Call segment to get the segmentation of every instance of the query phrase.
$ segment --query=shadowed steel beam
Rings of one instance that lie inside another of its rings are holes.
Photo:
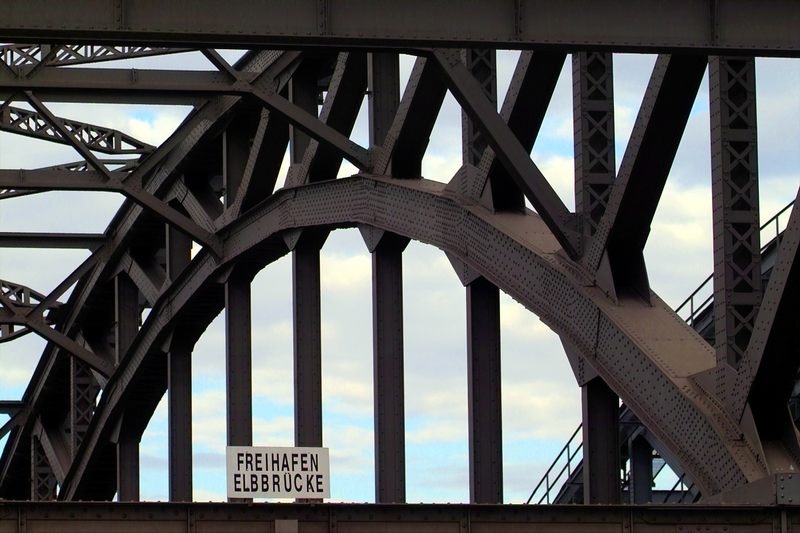
[[[781,531],[781,524],[787,524],[786,532],[800,520],[800,511],[796,505],[788,505],[788,494],[770,505],[616,505],[610,506],[556,505],[508,505],[430,504],[382,505],[356,503],[308,504],[271,502],[267,505],[232,506],[221,502],[203,502],[165,505],[160,502],[121,504],[114,502],[3,502],[12,530],[16,531],[16,520],[29,524],[46,524],[54,531],[101,531],[105,533],[127,533],[140,530],[157,533],[167,531],[210,531],[251,532],[258,529],[280,532],[280,527],[288,522],[296,528],[288,531],[383,533],[397,531],[423,531],[427,533],[451,533],[455,531],[495,532],[502,529],[500,523],[516,533],[534,533],[544,531],[578,532],[587,531],[634,531],[638,533],[660,533],[666,531],[730,531],[765,532]]]
[[[114,372],[114,366],[103,358],[97,355],[83,347],[69,337],[36,319],[32,318],[23,322],[33,331],[46,340],[53,343],[61,348],[72,356],[77,358],[86,363],[102,375],[107,378]]]
[[[320,249],[327,235],[327,231],[322,235],[302,235],[292,253],[294,338],[294,390],[295,446],[322,446],[323,441],[322,434],[321,346],[320,259]]]
[[[226,327],[227,432],[227,445],[232,446],[252,446],[252,398],[251,311],[250,278],[234,274],[225,283]]]
[[[537,211],[568,255],[574,258],[577,254],[574,231],[570,226],[572,215],[560,199],[519,141],[497,112],[496,108],[484,94],[480,86],[460,60],[458,52],[435,49],[432,54],[441,68],[450,89],[463,108],[480,127],[485,135],[487,143],[491,146],[515,182]]]
[[[620,503],[621,482],[620,477],[619,410],[619,396],[598,376],[582,386],[583,440],[583,485],[584,493],[583,502],[587,504],[609,504]]]
[[[340,54],[328,87],[328,91],[319,116],[320,121],[346,136],[350,135],[362,104],[367,87],[367,56],[361,52],[349,52]],[[342,155],[327,143],[312,140],[311,145],[304,155],[303,165],[308,168],[308,181],[312,182],[335,178],[341,166]]]
[[[644,436],[639,435],[629,441],[630,475],[629,491],[630,503],[637,504],[646,504],[651,503],[652,499],[653,471],[653,447]]]
[[[307,135],[326,145],[350,162],[360,170],[369,171],[372,167],[371,157],[368,151],[332,127],[327,125],[309,112],[277,94],[257,87],[252,87],[251,92],[257,98],[270,110],[282,114],[295,127]]]
[[[21,411],[26,406],[24,402],[16,400],[4,400],[0,402],[0,413],[10,415],[12,416]]]
[[[422,57],[418,57],[415,62],[404,92],[390,127],[381,144],[383,148],[376,153],[375,172],[381,174],[389,174],[394,178],[420,178],[422,174],[422,160],[429,142],[430,136],[441,108],[447,89],[440,77],[434,60]]]
[[[0,169],[0,189],[22,189],[34,191],[65,190],[108,191],[123,191],[117,180],[108,181],[104,174],[96,170],[76,171],[60,168],[43,168],[30,170],[20,169]],[[111,172],[115,176],[123,173]]]
[[[543,51],[533,52],[525,51],[521,53],[509,86],[500,114],[525,149],[530,152],[537,137],[553,94],[566,57],[565,53]],[[494,209],[518,211],[524,211],[524,197],[490,146],[486,148],[477,166],[482,178],[478,184],[483,190],[474,192],[475,195],[485,194],[488,187],[491,192],[491,205]]]
[[[142,188],[155,195],[166,194],[175,178],[180,174],[173,171],[197,145],[215,131],[231,109],[241,100],[237,97],[216,97],[192,113],[167,140],[136,169],[143,174],[136,179],[141,181],[143,176],[148,176]],[[99,295],[105,295],[104,280],[116,269],[117,259],[107,260],[108,257],[118,257],[127,243],[126,235],[129,228],[136,227],[147,218],[139,206],[127,201],[111,223],[108,233],[113,239],[92,257],[99,258],[96,268],[90,269],[76,287],[71,296],[72,303],[63,318],[66,329],[78,325],[82,310]],[[263,51],[249,55],[242,63],[242,69],[263,73],[270,78],[280,76],[279,87],[286,83],[286,70],[295,64],[299,53]],[[64,377],[51,365],[56,358],[56,350],[49,344],[42,358],[48,366],[40,373],[36,373],[26,392],[32,399],[32,404],[42,405],[42,401],[47,402],[45,391],[50,389],[50,384],[59,384]],[[75,462],[76,466],[69,475],[73,477],[74,470],[79,470],[85,482],[73,486],[68,478],[62,487],[63,497],[68,500],[75,494],[86,494],[90,497],[98,497],[92,481],[102,475],[100,471],[110,472],[105,466],[95,469],[92,462],[87,472],[84,451],[87,447],[84,443]],[[4,457],[2,465],[3,487],[11,487],[13,473],[28,468],[29,458],[24,456],[24,447],[28,445],[22,437],[24,432],[15,432],[10,446],[11,452]],[[104,481],[102,486],[110,491],[116,485],[113,481]],[[70,284],[59,284],[60,290],[68,288]],[[107,450],[107,444],[103,444],[101,455]],[[114,495],[105,493],[109,498]]]
[[[498,47],[558,46],[568,48],[605,46],[640,52],[671,48],[746,49],[775,53],[795,53],[800,49],[796,5],[790,0],[774,0],[770,2],[722,0],[676,0],[667,4],[658,0],[593,3],[540,0],[503,0],[494,2],[453,0],[427,1],[360,0],[344,2],[301,0],[288,3],[278,0],[253,3],[248,0],[231,0],[223,10],[215,0],[198,0],[192,3],[189,17],[186,3],[130,2],[120,4],[112,0],[74,0],[67,5],[57,0],[41,0],[34,11],[26,0],[6,0],[4,21],[0,37],[5,42],[75,42],[76,38],[87,42],[234,47],[338,45],[413,46],[429,45],[456,47],[481,43]]]
[[[797,206],[800,201],[800,188],[797,195],[790,219],[781,241],[778,258],[766,287],[760,309],[745,357],[741,363],[738,382],[735,389],[749,391],[748,397],[758,429],[765,439],[785,442],[788,450],[793,450],[791,438],[795,430],[786,405],[795,383],[799,362],[797,344],[797,329],[800,319],[798,304],[800,300],[800,210]]]
[[[469,440],[470,503],[503,503],[502,422],[501,391],[500,316],[499,288],[483,277],[478,277],[466,286],[467,325]]]
[[[379,235],[376,242],[367,244],[372,252],[373,367],[375,467],[375,487],[376,503],[404,503],[406,498],[404,396],[403,301],[402,276],[402,253],[409,241],[405,237],[370,229]]]
[[[150,193],[137,186],[134,180],[128,180],[121,183],[125,195],[171,224],[181,229],[203,245],[209,247],[217,256],[221,255],[220,242],[211,232],[201,227],[191,219],[183,215]],[[51,112],[37,96],[29,91],[25,93],[26,98],[31,104],[73,147],[94,169],[104,175],[108,181],[113,181],[114,177],[103,163],[82,143],[67,129],[62,121]]]
[[[616,174],[615,149],[613,75],[613,57],[611,53],[597,52],[581,52],[572,55],[575,174],[575,210],[582,218],[582,233],[587,238],[595,234],[599,222],[605,211]]]
[[[604,214],[597,227],[594,238],[582,260],[588,268],[596,270],[607,252],[616,290],[630,291],[648,300],[650,293],[646,270],[642,253],[650,231],[650,227],[707,64],[705,56],[663,55],[657,59],[638,115]]]
[[[402,253],[410,240],[395,234],[369,228],[361,230],[372,256],[372,304],[375,482],[375,503],[405,503],[406,496],[404,394],[403,300]],[[370,148],[383,144],[399,107],[399,55],[394,53],[372,53],[367,57],[369,126]]]
[[[8,232],[0,232],[0,248],[43,248],[66,249],[86,249],[93,250],[101,246],[107,241],[107,237],[103,234],[56,233],[30,233]]]
[[[712,193],[713,198],[714,286],[713,307],[716,356],[716,392],[721,402],[730,409],[733,416],[738,417],[747,397],[747,387],[737,387],[736,375],[749,344],[762,298],[762,282],[759,205],[756,100],[756,66],[754,57],[714,57],[709,60],[709,77],[711,120]]]
[[[32,91],[47,102],[85,102],[89,98],[92,102],[183,105],[199,103],[215,95],[233,95],[247,93],[248,84],[237,85],[231,82],[226,74],[214,71],[82,68],[68,68],[42,67],[33,78],[14,76],[0,72],[0,101],[25,91]]]
[[[119,501],[138,501],[140,492],[139,457],[139,445],[140,437],[129,417],[123,416],[119,423],[117,446],[117,492]],[[126,274],[119,274],[114,278],[115,292],[115,356],[118,362],[124,357],[135,338],[138,330],[139,314],[139,294],[136,286]]]
[[[227,442],[227,446],[253,446],[252,396],[252,347],[251,316],[251,277],[234,270],[225,281],[225,334],[226,350],[225,354]],[[248,140],[252,133],[246,125],[233,122],[226,130],[223,136],[223,174],[226,207],[240,197],[240,188],[247,185],[244,180],[252,150],[260,150],[260,145],[249,146]],[[263,113],[256,130],[263,136],[266,126]],[[246,499],[237,499],[232,501],[249,501]]]
[[[0,47],[0,60],[9,66],[15,68],[22,68],[36,66],[42,63],[49,66],[60,66],[92,63],[178,53],[188,51],[188,49],[145,46],[90,45],[76,44],[54,46],[43,44],[8,44]]]
[[[168,355],[168,421],[169,497],[169,501],[193,501],[192,474],[192,385],[191,366],[192,346],[177,327],[173,332]],[[167,275],[173,283],[188,266],[190,261],[191,240],[187,235],[167,225],[166,231]]]

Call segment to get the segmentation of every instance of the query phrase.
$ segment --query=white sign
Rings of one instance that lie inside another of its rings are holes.
[[[330,498],[330,479],[329,450],[325,448],[299,447],[264,447],[230,446],[227,449],[227,494],[229,498]]]

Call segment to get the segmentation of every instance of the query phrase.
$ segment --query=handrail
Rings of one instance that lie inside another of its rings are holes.
[[[536,503],[540,505],[545,498],[548,504],[551,504],[550,497],[551,490],[559,480],[566,470],[568,478],[572,473],[572,461],[583,447],[582,438],[579,443],[575,447],[571,453],[570,448],[576,438],[580,433],[582,429],[582,424],[580,424],[556,457],[539,482],[533,490],[525,504],[529,504],[544,483],[545,492]],[[551,481],[550,476],[566,452],[566,462],[555,477]]]
[[[695,298],[699,292],[705,288],[713,278],[713,274],[707,277],[676,309],[676,313],[680,313],[688,304],[689,308],[689,315],[685,320],[690,326],[694,327],[696,318],[707,306],[713,298],[713,293],[705,298],[699,305],[695,305]],[[791,209],[794,204],[794,200],[792,200],[759,228],[762,233],[774,224],[775,230],[775,236],[770,238],[761,248],[761,253],[774,241],[779,240],[783,230],[780,223],[781,216]]]

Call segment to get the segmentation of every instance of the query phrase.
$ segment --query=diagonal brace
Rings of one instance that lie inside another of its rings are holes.
[[[434,49],[432,53],[446,79],[449,88],[469,116],[483,131],[489,144],[508,171],[512,179],[523,192],[570,258],[576,258],[578,253],[577,236],[570,226],[574,217],[561,200],[533,161],[516,136],[483,93],[479,84],[462,63],[458,51]]]

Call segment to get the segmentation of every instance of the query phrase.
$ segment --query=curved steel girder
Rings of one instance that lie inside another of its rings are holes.
[[[146,397],[164,392],[141,389],[131,384],[156,361],[173,329],[193,324],[196,339],[223,307],[220,277],[235,264],[254,273],[288,251],[280,234],[287,230],[321,226],[332,228],[366,224],[430,244],[459,258],[539,316],[558,334],[570,340],[665,446],[706,495],[734,488],[768,474],[755,453],[741,438],[742,432],[689,376],[714,365],[714,354],[711,348],[654,294],[651,306],[638,299],[622,299],[616,306],[573,261],[568,260],[540,218],[533,214],[493,214],[481,207],[462,204],[458,198],[444,191],[444,185],[426,180],[412,181],[358,176],[281,191],[222,230],[225,253],[220,261],[204,251],[197,255],[185,272],[160,297],[102,397],[83,444],[61,488],[62,499],[77,499],[87,496],[86,480],[103,472],[96,463],[116,421],[129,405],[157,404]]]
[[[171,137],[145,158],[138,170],[142,178],[148,176],[143,189],[159,197],[163,196],[171,187],[175,169],[195,147],[198,142],[220,125],[231,111],[242,98],[238,96],[219,96],[209,100],[190,115]],[[75,287],[60,319],[64,329],[73,337],[79,333],[80,317],[102,283],[114,270],[144,213],[143,208],[127,200],[115,216],[107,233],[111,237],[106,244],[92,255],[98,258],[99,267],[95,269]],[[286,74],[303,54],[296,52],[283,52],[266,50],[244,57],[240,66],[242,70],[273,78],[282,86],[289,82]],[[59,348],[50,343],[45,350],[24,395],[24,399],[34,410],[47,408],[48,402],[41,399],[53,379],[57,382],[63,381],[63,377],[51,375],[54,369],[58,370]],[[23,426],[22,431],[13,432],[3,450],[2,461],[0,465],[0,489],[4,494],[11,490],[7,484],[9,473],[30,463],[23,452],[18,458],[18,451],[30,429]]]

